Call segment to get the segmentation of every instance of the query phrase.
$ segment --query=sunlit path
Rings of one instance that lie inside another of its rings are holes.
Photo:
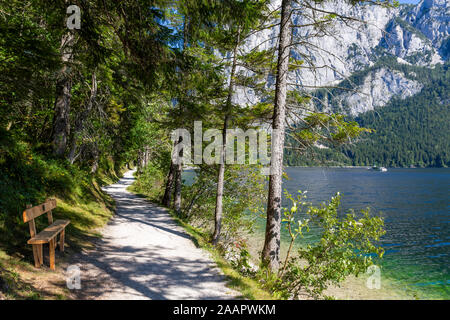
[[[150,203],[125,189],[134,182],[133,171],[129,171],[118,183],[104,189],[116,200],[117,206],[116,215],[102,232],[103,238],[96,243],[96,249],[84,252],[76,257],[75,261],[82,270],[82,288],[80,292],[80,298],[87,299],[233,299],[237,294],[226,287],[224,278],[206,252],[196,247],[185,232],[170,217],[166,210]]]

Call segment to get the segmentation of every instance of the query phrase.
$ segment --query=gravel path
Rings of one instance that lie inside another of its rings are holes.
[[[226,281],[207,252],[195,247],[189,236],[171,218],[164,208],[159,207],[125,190],[134,181],[133,172],[129,170],[119,182],[103,189],[116,200],[117,208],[115,216],[102,232],[103,236],[96,244],[96,250],[84,251],[74,257],[73,263],[78,265],[81,270],[81,289],[77,291],[79,299],[112,299],[129,300],[154,299],[158,300],[169,299],[181,299],[185,300],[204,299],[235,299],[238,294],[225,286]]]

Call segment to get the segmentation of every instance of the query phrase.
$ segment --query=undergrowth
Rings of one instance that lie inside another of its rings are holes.
[[[122,173],[110,159],[102,159],[96,174],[91,173],[90,168],[72,165],[66,161],[52,158],[42,154],[50,154],[38,146],[32,147],[27,143],[13,137],[6,132],[1,132],[0,139],[0,253],[0,298],[23,299],[38,298],[47,294],[38,294],[31,289],[33,285],[27,284],[21,280],[21,273],[28,270],[19,267],[24,264],[30,266],[34,272],[41,272],[32,268],[33,260],[32,247],[26,243],[30,237],[28,223],[23,222],[22,214],[28,203],[34,206],[54,197],[57,201],[57,207],[53,212],[54,219],[69,219],[71,223],[66,230],[67,255],[91,244],[92,239],[100,236],[98,229],[104,225],[112,217],[114,209],[114,200],[102,191],[101,187],[117,180]],[[46,214],[35,219],[37,232],[48,226]]]

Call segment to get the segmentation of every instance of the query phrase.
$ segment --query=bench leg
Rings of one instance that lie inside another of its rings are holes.
[[[42,265],[40,264],[39,249],[39,245],[32,245],[34,261],[35,263],[35,267],[38,268]]]
[[[65,230],[63,230],[60,235],[60,239],[59,248],[61,252],[64,252],[64,248],[65,234]]]
[[[44,262],[43,259],[43,245],[41,244],[39,245],[37,245],[38,251],[39,262],[40,266],[42,266]]]
[[[50,268],[51,270],[55,270],[55,239],[51,239],[49,243],[49,250],[50,264]]]

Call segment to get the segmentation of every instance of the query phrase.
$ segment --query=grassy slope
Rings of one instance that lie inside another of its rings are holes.
[[[22,232],[5,232],[0,243],[0,299],[69,299],[74,297],[66,288],[63,270],[58,269],[58,264],[67,259],[71,254],[91,245],[91,240],[100,236],[99,230],[113,215],[114,203],[111,197],[102,192],[100,186],[111,183],[119,178],[114,170],[104,170],[96,176],[86,176],[82,179],[71,176],[73,185],[69,193],[60,193],[56,196],[58,207],[53,211],[54,218],[72,220],[66,231],[66,250],[64,254],[57,252],[57,269],[55,273],[47,268],[48,259],[44,258],[44,267],[40,269],[34,268],[31,246],[27,245]],[[38,217],[38,231],[46,226],[46,216]],[[21,230],[29,228],[24,224],[17,227]],[[48,254],[45,246],[44,255]]]
[[[0,300],[4,299],[13,300],[28,300],[47,299],[51,300],[62,299],[71,299],[71,293],[65,287],[65,283],[63,275],[59,270],[52,272],[47,268],[35,269],[32,264],[21,256],[17,255],[10,255],[0,249]]]

